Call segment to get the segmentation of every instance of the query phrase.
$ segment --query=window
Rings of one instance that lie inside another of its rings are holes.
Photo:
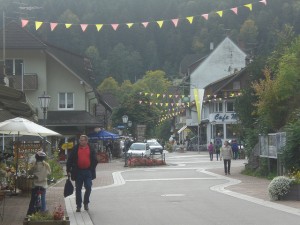
[[[222,106],[223,106],[222,102],[216,102],[218,103],[214,103],[214,112],[222,112],[223,111]]]
[[[68,93],[59,93],[59,109],[74,109],[74,94],[70,92],[66,92]]]
[[[234,112],[234,103],[232,102],[226,102],[226,112]]]
[[[5,70],[7,75],[22,75],[23,73],[23,59],[7,59],[5,62],[6,66],[6,70]]]

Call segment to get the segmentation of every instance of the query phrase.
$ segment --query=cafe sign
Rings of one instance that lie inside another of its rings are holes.
[[[211,122],[215,121],[216,123],[225,122],[235,122],[237,121],[237,117],[236,113],[216,113],[214,114],[210,114],[210,122]]]

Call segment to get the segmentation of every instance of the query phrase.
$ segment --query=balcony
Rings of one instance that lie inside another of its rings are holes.
[[[38,89],[38,79],[37,74],[34,74],[30,73],[32,74],[24,74],[23,79],[23,90],[26,91],[32,90],[33,91]],[[22,76],[20,75],[9,75],[7,76],[9,79],[9,86],[12,87],[13,87],[18,90],[22,90]]]

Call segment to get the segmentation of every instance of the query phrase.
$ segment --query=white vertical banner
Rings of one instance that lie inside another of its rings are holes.
[[[198,124],[202,123],[201,122],[201,118],[202,106],[204,94],[204,89],[194,89],[194,93],[196,106],[198,118]]]

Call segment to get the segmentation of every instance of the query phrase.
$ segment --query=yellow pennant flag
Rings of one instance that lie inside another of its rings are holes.
[[[190,17],[186,17],[186,18],[190,23],[191,24],[192,24],[194,17],[192,16]]]
[[[247,5],[243,5],[248,8],[249,8],[250,11],[252,11],[252,4],[245,4]]]
[[[35,22],[36,31],[37,30],[40,28],[43,23],[44,22],[36,21]]]
[[[65,26],[67,29],[71,27],[73,25],[71,24],[65,24]]]
[[[223,15],[223,11],[218,11],[216,12],[221,18]]]
[[[131,28],[132,27],[134,23],[127,23],[126,25],[129,27],[127,28]]]
[[[163,22],[165,21],[156,21],[160,28],[163,26]]]
[[[160,96],[160,94],[155,95],[157,96],[158,99]]]
[[[103,24],[96,24],[97,31],[99,32],[103,26]]]

